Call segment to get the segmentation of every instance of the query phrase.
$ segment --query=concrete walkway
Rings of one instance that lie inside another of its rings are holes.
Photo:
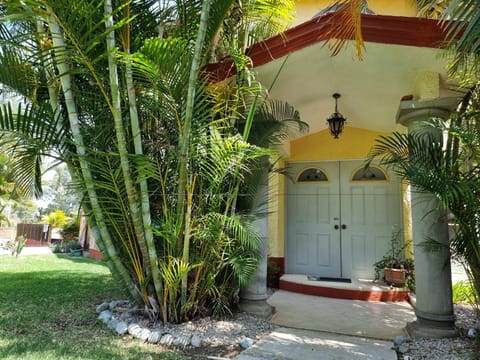
[[[49,247],[45,246],[43,247],[24,247],[21,252],[19,256],[40,255],[45,255],[52,254],[52,250]],[[11,255],[10,251],[2,247],[0,247],[0,255]]]
[[[20,256],[37,255],[44,255],[53,254],[53,253],[50,247],[44,246],[42,247],[25,247],[23,248],[21,254],[20,252]]]
[[[268,299],[268,303],[276,308],[271,321],[281,327],[255,344],[234,359],[240,360],[291,359],[311,360],[320,359],[356,359],[397,360],[396,352],[392,349],[394,337],[398,335],[407,336],[404,329],[407,322],[415,320],[414,310],[408,303],[380,302],[369,302],[318,297],[279,290]]]
[[[397,360],[396,352],[391,349],[392,342],[343,335],[330,333],[288,328],[280,328],[234,358],[240,360],[331,360],[335,359],[350,360]]]

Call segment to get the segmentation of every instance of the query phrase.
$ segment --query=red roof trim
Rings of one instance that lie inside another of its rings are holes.
[[[362,14],[362,29],[364,41],[378,43],[422,47],[439,48],[446,43],[447,31],[438,20],[420,18]],[[336,21],[335,13],[328,13],[321,17],[315,18],[289,29],[283,33],[253,45],[247,52],[251,59],[253,67],[257,67],[321,41],[330,38],[330,32]],[[206,65],[205,70],[210,74],[211,78],[220,81],[235,74],[235,68],[231,59],[228,58],[218,63]]]

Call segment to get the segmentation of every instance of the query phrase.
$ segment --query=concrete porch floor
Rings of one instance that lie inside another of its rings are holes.
[[[392,348],[392,341],[395,336],[400,335],[409,338],[404,329],[407,323],[416,319],[412,306],[406,302],[375,302],[329,298],[302,294],[282,290],[278,290],[269,297],[267,302],[276,309],[270,321],[282,327],[267,336],[235,358],[237,360],[260,360],[271,359],[294,360],[326,360],[335,359],[354,360],[358,359],[371,360],[397,360],[397,354]]]
[[[398,335],[407,336],[404,329],[407,323],[416,319],[413,307],[407,302],[385,302],[338,299],[300,294],[282,290],[278,290],[266,301],[276,309],[271,321],[275,324],[293,328],[311,330],[378,339],[391,340]]]

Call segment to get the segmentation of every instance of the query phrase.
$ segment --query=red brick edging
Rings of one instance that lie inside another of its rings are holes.
[[[409,291],[407,290],[397,289],[389,291],[349,289],[343,289],[330,287],[309,285],[296,283],[280,279],[280,289],[288,291],[310,295],[334,298],[367,301],[397,302],[408,301],[409,297]]]

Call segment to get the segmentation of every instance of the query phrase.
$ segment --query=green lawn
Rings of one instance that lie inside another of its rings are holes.
[[[47,255],[43,256],[28,256],[17,258],[0,255],[0,359],[140,359],[186,359],[177,354],[163,352],[160,347],[142,343],[137,340],[117,336],[96,320],[95,307],[102,302],[124,298],[122,291],[116,286],[107,268],[102,263],[83,258],[77,259],[66,256]]]

